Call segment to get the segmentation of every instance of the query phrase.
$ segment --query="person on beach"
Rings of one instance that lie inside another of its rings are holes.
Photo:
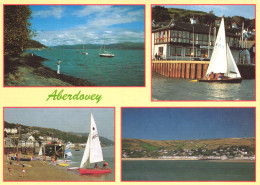
[[[44,154],[43,159],[43,165],[46,165],[46,154]]]
[[[25,165],[22,165],[22,178],[26,177],[25,176]]]
[[[52,163],[55,164],[56,159],[54,154],[53,157],[51,159]]]
[[[60,59],[58,59],[57,70],[57,74],[60,74],[60,64],[62,63]]]
[[[12,175],[12,168],[13,170],[12,166],[12,162],[10,162],[8,168],[8,172],[11,177]]]
[[[17,164],[20,165],[20,155],[18,154],[16,154]]]

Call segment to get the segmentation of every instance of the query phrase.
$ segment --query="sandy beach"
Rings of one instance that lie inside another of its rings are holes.
[[[192,161],[197,160],[201,160],[199,159],[184,159],[186,158],[180,159],[173,158],[167,159],[151,158],[122,158],[122,161],[147,161],[145,160],[150,161],[154,161],[152,160],[156,161],[154,160],[159,161],[168,161],[166,160],[170,161],[169,160],[173,161],[174,160],[178,161],[181,160],[185,160],[189,161],[190,160]],[[206,160],[204,161],[219,162],[256,162],[253,160],[237,160],[233,159],[235,160]]]
[[[13,165],[13,173],[11,177],[8,173],[8,169],[9,163],[5,155],[4,164],[4,181],[84,181],[84,180],[81,176],[67,171],[65,167],[58,166],[52,165],[47,162],[47,164],[43,166],[42,163],[44,162],[40,161],[21,161],[21,164],[26,164],[25,169],[26,170],[24,179],[23,177],[22,179],[22,167],[21,165],[17,165],[16,161],[12,161]],[[30,165],[32,167],[30,167],[26,165]]]
[[[95,86],[86,80],[62,74],[57,74],[57,72],[53,70],[48,67],[44,66],[42,62],[47,60],[43,58],[35,55],[29,54],[24,54],[19,57],[5,57],[4,62],[5,63],[4,70],[4,85],[7,86]]]

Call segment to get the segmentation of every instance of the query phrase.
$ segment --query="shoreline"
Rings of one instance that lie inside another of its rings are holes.
[[[203,161],[220,162],[255,162],[255,160],[241,160],[243,159],[239,160],[237,159],[223,160],[218,160],[202,159],[184,159],[186,158],[180,159],[173,159],[175,158],[170,159],[166,159],[152,158],[122,158],[122,161]]]
[[[47,60],[47,59],[34,55],[30,53],[25,53],[21,56],[15,57],[10,57],[4,56],[4,87],[19,86],[23,87],[26,86],[96,86],[87,80],[82,79],[71,76],[64,74],[59,74],[54,70],[50,68],[43,65],[43,61]]]
[[[25,176],[26,177],[22,178],[22,172],[21,174],[22,166],[23,165],[18,165],[15,160],[10,162],[14,163],[12,165],[13,170],[12,172],[12,176],[9,175],[8,172],[9,161],[8,161],[6,156],[4,156],[4,169],[3,167],[4,173],[3,180],[4,182],[25,181],[84,181],[84,179],[79,175],[71,173],[69,173],[66,169],[59,166],[52,165],[47,162],[46,165],[42,165],[43,161],[39,160],[33,161],[21,161],[21,164],[25,164]]]

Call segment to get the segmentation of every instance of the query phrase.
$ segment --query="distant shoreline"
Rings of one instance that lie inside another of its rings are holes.
[[[46,59],[35,55],[31,53],[25,53],[21,56],[15,57],[9,57],[5,56],[4,59],[5,68],[4,71],[4,86],[23,86],[21,87],[28,86],[94,86],[95,84],[89,82],[89,81],[71,76],[63,74],[57,74],[57,72],[48,67],[44,66],[42,62],[48,59]]]
[[[176,159],[172,158],[168,159],[150,158],[122,158],[122,161],[204,161],[219,162],[255,162],[255,160],[238,160],[236,159],[232,160],[234,159],[226,160],[206,160],[202,159],[204,160],[198,159],[184,159],[186,158],[180,159]]]

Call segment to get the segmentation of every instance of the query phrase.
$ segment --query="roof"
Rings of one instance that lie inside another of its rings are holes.
[[[177,30],[184,31],[193,32],[193,26],[194,28],[194,33],[209,34],[209,30],[210,26],[203,25],[199,24],[181,23],[174,23],[173,26],[169,26],[171,25],[171,21],[169,25],[168,23],[168,26],[166,26],[158,28],[158,25],[157,27],[153,27],[153,31],[151,32],[161,31],[170,29],[171,30]],[[226,32],[226,36],[229,36],[238,37],[238,36],[232,33],[228,32]],[[214,31],[213,26],[211,29],[211,33],[213,36]]]

